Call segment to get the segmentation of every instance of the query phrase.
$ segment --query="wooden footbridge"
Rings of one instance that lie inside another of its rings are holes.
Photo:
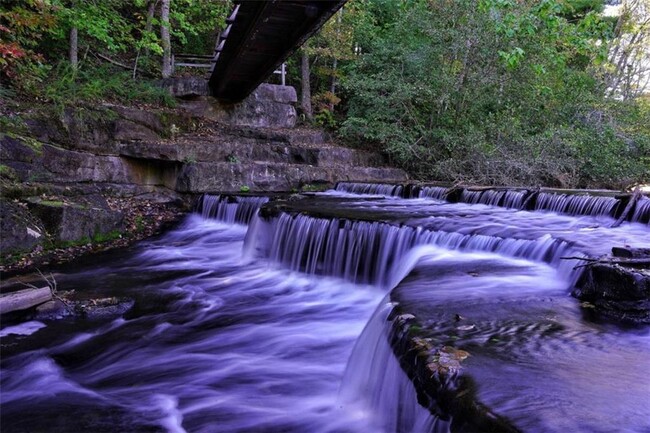
[[[312,35],[344,4],[347,0],[270,0],[266,1],[250,0],[236,0],[234,9],[227,21],[227,27],[219,36],[212,61],[213,65],[209,81],[209,85],[212,95],[226,102],[236,102],[245,98],[299,47]]]

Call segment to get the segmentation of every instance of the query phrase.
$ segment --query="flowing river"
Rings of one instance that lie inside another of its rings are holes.
[[[74,290],[87,298],[112,296],[131,299],[124,313],[34,320],[20,325],[4,324],[0,332],[2,351],[0,376],[1,432],[437,432],[458,431],[456,420],[442,413],[432,414],[418,403],[416,392],[389,345],[390,313],[397,304],[420,319],[431,337],[468,352],[462,372],[475,383],[476,398],[519,430],[530,432],[650,432],[650,333],[647,327],[627,328],[592,318],[570,294],[579,273],[572,268],[579,261],[562,258],[605,254],[613,245],[650,246],[650,230],[646,222],[627,222],[613,229],[602,203],[580,212],[527,211],[472,202],[449,204],[432,196],[405,200],[380,190],[380,196],[363,195],[349,188],[298,201],[295,209],[260,218],[255,214],[266,198],[227,199],[205,196],[200,209],[168,233],[128,250],[96,257],[92,262],[62,269],[56,276],[59,290]]]

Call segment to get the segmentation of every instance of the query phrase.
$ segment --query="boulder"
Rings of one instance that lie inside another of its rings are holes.
[[[90,198],[86,198],[84,204],[68,202],[43,200],[38,198],[31,198],[28,202],[29,210],[42,221],[45,228],[54,240],[62,242],[73,242],[85,239],[89,240],[100,235],[123,229],[123,215],[119,212],[111,210],[101,195]]]
[[[293,128],[297,120],[297,113],[295,108],[291,103],[281,102],[265,98],[266,92],[261,92],[257,89],[250,96],[240,103],[234,104],[227,108],[230,123],[234,125],[267,128]]]
[[[297,94],[295,89],[291,86],[285,86],[263,83],[253,92],[254,99],[289,104],[293,104],[297,102]]]
[[[0,231],[2,234],[0,237],[0,250],[3,254],[27,251],[31,250],[38,245],[42,244],[45,238],[45,231],[41,222],[37,220],[30,214],[26,208],[17,203],[2,199],[0,199]]]
[[[574,296],[593,305],[597,311],[611,317],[641,323],[650,323],[650,269],[642,269],[624,266],[620,264],[596,263],[592,265],[587,266],[578,284],[578,288],[573,292]]]
[[[175,97],[180,98],[184,98],[200,96],[208,96],[210,93],[207,80],[200,77],[173,77],[175,78],[170,78],[160,81],[160,86],[170,92]]]

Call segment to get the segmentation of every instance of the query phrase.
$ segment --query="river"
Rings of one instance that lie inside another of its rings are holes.
[[[650,432],[650,333],[647,328],[628,328],[590,318],[570,294],[577,275],[572,262],[561,257],[603,254],[614,245],[650,246],[649,225],[634,222],[611,228],[612,217],[523,211],[477,203],[446,203],[430,197],[410,199],[332,191],[294,205],[302,210],[259,219],[254,213],[267,199],[222,200],[206,197],[202,209],[162,236],[56,273],[59,289],[74,290],[88,298],[114,296],[133,300],[125,314],[36,320],[21,325],[3,324],[0,379],[1,427],[3,432],[399,432],[454,431],[454,420],[442,414],[433,415],[417,403],[415,390],[395,359],[387,339],[390,312],[397,303],[422,320],[431,337],[469,352],[462,371],[476,382],[478,399],[524,432],[603,431]],[[456,315],[464,317],[460,325],[449,318]]]

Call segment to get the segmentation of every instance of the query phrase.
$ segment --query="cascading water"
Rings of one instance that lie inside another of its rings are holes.
[[[482,204],[522,210],[528,205],[529,198],[534,198],[534,205],[533,210],[566,214],[574,216],[587,216],[614,217],[621,212],[628,202],[615,197],[572,194],[564,194],[553,192],[541,192],[537,193],[525,190],[490,189],[478,190],[462,189],[455,200],[456,202],[472,204]],[[339,182],[331,193],[339,192],[349,194],[412,198],[425,198],[444,201],[454,189],[436,186],[429,186],[406,188],[401,185],[356,183],[352,182]],[[648,198],[642,197],[635,205],[635,211],[627,218],[631,222],[650,223],[650,207]],[[412,196],[412,191],[417,191],[417,195]]]
[[[522,201],[523,192],[482,192],[479,199],[502,207],[441,202],[442,190],[417,191],[436,200],[401,199],[390,188],[392,199],[321,197],[284,202],[285,210],[256,214],[264,199],[205,196],[197,214],[189,216],[183,225],[156,240],[143,243],[128,257],[102,257],[98,263],[57,274],[59,290],[74,289],[88,297],[127,297],[135,305],[122,317],[108,316],[51,320],[42,316],[25,325],[2,324],[0,374],[3,432],[53,431],[134,432],[433,432],[464,431],[462,415],[431,406],[407,375],[409,366],[399,362],[389,338],[396,325],[389,315],[398,308],[414,318],[405,336],[417,331],[435,347],[458,347],[470,353],[461,366],[477,384],[467,392],[522,431],[538,432],[593,431],[646,431],[650,412],[645,402],[650,381],[645,373],[650,355],[648,330],[628,331],[584,320],[578,301],[568,296],[577,274],[567,256],[598,255],[619,244],[642,246],[650,244],[650,235],[645,224],[626,224],[613,229],[596,217],[518,211],[506,203]],[[366,191],[390,190],[384,186]]]
[[[618,203],[617,199],[613,197],[599,197],[579,195],[555,194],[540,192],[536,200],[535,210],[544,210],[572,215],[612,216],[614,210]]]
[[[336,186],[336,191],[352,194],[382,195],[387,196],[401,197],[403,192],[403,185],[363,183],[339,182]]]
[[[419,198],[427,198],[439,200],[444,200],[445,196],[448,191],[448,188],[442,187],[430,187],[422,187],[419,193]]]
[[[635,206],[635,210],[631,218],[632,222],[646,223],[650,224],[650,199],[646,198],[641,198],[636,202]]]
[[[211,218],[228,223],[248,224],[255,215],[261,206],[269,201],[269,197],[247,196],[225,196],[204,194],[200,199],[197,205],[197,212],[201,214],[204,218]]]
[[[382,287],[388,287],[392,281],[392,274],[386,271],[400,263],[407,252],[417,245],[432,244],[454,249],[498,252],[504,255],[551,262],[559,266],[561,257],[579,253],[573,252],[567,242],[547,236],[534,240],[507,238],[477,234],[463,234],[451,232],[424,230],[420,227],[396,226],[378,222],[373,222],[315,218],[303,215],[282,214],[268,223],[259,236],[253,237],[254,246],[248,246],[248,250],[255,249],[262,257],[268,257],[292,270],[338,277],[357,283],[376,284]],[[572,267],[575,263],[564,263]]]

